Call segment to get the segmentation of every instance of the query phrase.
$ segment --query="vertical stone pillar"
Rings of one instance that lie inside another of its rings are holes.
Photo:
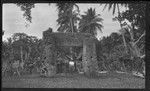
[[[84,73],[88,76],[94,75],[96,73],[98,66],[97,62],[96,49],[94,41],[91,39],[86,39],[83,43],[83,65]]]
[[[51,45],[45,45],[45,50],[44,48],[45,53],[44,57],[45,55],[45,61],[50,64],[52,63],[54,58],[53,57],[54,49],[53,51],[53,46]]]
[[[83,52],[82,59],[83,69],[86,74],[88,72],[87,59],[87,47],[86,49],[87,46],[84,40],[83,45]]]
[[[98,68],[97,56],[96,51],[96,46],[94,42],[92,44],[92,48],[90,49],[92,52],[91,56],[92,54],[92,58],[90,62],[91,68],[91,72],[97,72]]]
[[[56,64],[55,66],[56,59],[55,52],[56,54],[55,49],[55,40],[51,33],[51,31],[45,31],[44,33],[43,31],[43,36],[45,47],[44,51],[44,55],[42,56],[44,56],[44,60],[46,65],[46,67],[48,71],[47,76],[54,76],[56,73]]]

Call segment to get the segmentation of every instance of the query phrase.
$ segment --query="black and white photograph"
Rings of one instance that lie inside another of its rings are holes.
[[[126,88],[133,89],[145,89],[145,80],[146,82],[145,73],[146,64],[145,57],[146,53],[145,53],[146,17],[150,17],[145,12],[147,7],[149,10],[150,8],[145,2],[125,3],[110,2],[102,3],[89,3],[66,2],[48,3],[30,3],[2,3],[2,47],[1,60],[2,72],[2,88],[87,88],[114,89],[112,88],[122,89]]]

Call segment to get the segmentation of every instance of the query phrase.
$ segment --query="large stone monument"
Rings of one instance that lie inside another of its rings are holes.
[[[83,67],[85,75],[89,76],[95,74],[97,71],[98,67],[97,62],[96,47],[95,42],[97,42],[97,39],[93,36],[91,34],[85,33],[55,33],[51,31],[53,30],[48,30],[43,32],[43,40],[45,45],[44,56],[45,59],[49,65],[50,66],[52,66],[50,70],[48,71],[53,73],[50,73],[54,75],[56,72],[55,73],[56,61],[56,48],[60,46],[74,46],[83,47],[83,52],[82,59]]]

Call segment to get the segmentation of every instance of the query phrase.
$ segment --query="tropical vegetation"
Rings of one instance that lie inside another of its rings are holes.
[[[123,71],[130,72],[135,70],[141,72],[141,74],[145,66],[145,60],[144,62],[145,52],[145,40],[146,22],[145,24],[146,16],[145,11],[146,11],[148,7],[150,10],[150,7],[146,5],[148,4],[143,3],[133,4],[134,3],[128,4],[123,4],[113,3],[109,4],[106,4],[104,8],[108,7],[109,11],[112,7],[114,15],[116,8],[118,9],[118,15],[113,18],[114,21],[118,21],[120,25],[120,29],[116,34],[115,32],[106,37],[106,36],[99,40],[97,44],[96,43],[97,51],[96,49],[99,68],[99,70],[105,70],[114,71],[118,70]],[[59,26],[58,31],[58,32],[62,32],[67,33],[65,32],[77,33],[75,32],[82,33],[89,33],[95,36],[97,35],[97,31],[102,31],[103,25],[102,23],[103,19],[99,16],[101,15],[96,13],[95,9],[91,8],[88,9],[85,13],[85,15],[80,15],[80,10],[77,4],[75,3],[56,3],[56,5],[58,9],[58,17],[57,21]],[[43,40],[38,38],[34,36],[30,36],[24,33],[15,33],[14,35],[7,39],[7,41],[3,41],[2,44],[2,61],[7,62],[3,60],[7,60],[8,63],[13,61],[14,60],[21,60],[21,62],[29,62],[34,63],[36,58],[38,57],[42,57],[43,49],[44,49]],[[26,19],[27,21],[32,22],[31,11],[31,9],[35,7],[35,3],[17,3],[17,7],[18,5],[24,13],[23,15]],[[69,53],[74,54],[78,53],[81,48],[77,48],[71,49],[71,52],[68,52],[68,50],[63,50],[63,48],[60,48],[59,53],[64,56],[65,54]],[[127,7],[128,9],[123,12],[120,11],[120,9],[119,5]],[[128,21],[129,23],[125,22]]]

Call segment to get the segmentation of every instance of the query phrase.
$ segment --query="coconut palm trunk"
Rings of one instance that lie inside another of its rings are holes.
[[[29,60],[31,52],[31,48],[32,47],[28,46],[29,51],[28,54],[28,60]]]
[[[25,52],[25,60],[28,61],[28,54],[29,53]]]
[[[21,62],[19,62],[19,67],[21,67],[23,72],[24,68],[24,61],[23,54],[23,50],[22,46],[20,47],[21,51],[20,49],[21,55]]]
[[[70,25],[72,33],[74,33],[74,27],[73,29],[74,25],[72,15],[72,11],[69,12],[71,12],[70,15]],[[74,61],[74,58],[73,55],[74,57],[73,52],[73,47],[70,47],[71,57]],[[72,9],[71,8],[71,10],[72,10]]]
[[[126,54],[127,52],[127,45],[125,40],[124,33],[122,33],[122,37],[125,48]],[[120,12],[119,5],[117,3],[118,15],[119,16],[120,16]],[[121,20],[119,20],[119,23],[122,30]]]
[[[22,46],[20,46],[20,50],[21,58],[21,62],[23,62],[23,50]]]
[[[13,48],[11,46],[10,56],[10,60],[11,62],[14,58],[13,52]]]
[[[127,46],[126,41],[124,35],[124,33],[121,33],[124,45],[125,49],[126,54],[127,52]],[[119,5],[117,3],[118,15],[119,16],[120,16],[120,12]],[[121,20],[120,19],[118,20],[121,28],[122,30]],[[122,64],[125,71],[126,71],[126,68],[124,63]]]
[[[70,19],[70,23],[72,34],[74,32],[73,27],[74,23],[73,25],[73,21],[71,17]]]

